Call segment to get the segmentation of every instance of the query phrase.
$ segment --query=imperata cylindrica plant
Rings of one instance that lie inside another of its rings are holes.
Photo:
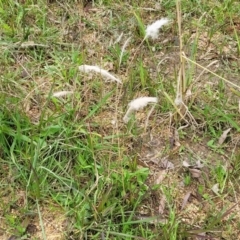
[[[97,66],[86,65],[82,65],[78,67],[81,72],[87,73],[92,72],[98,73],[103,77],[112,81],[115,81],[119,83],[121,83],[123,82],[111,74],[107,71]]]
[[[156,21],[150,25],[148,25],[146,29],[146,33],[144,39],[146,39],[150,37],[151,38],[154,40],[155,38],[156,40],[159,34],[159,31],[162,27],[163,26],[169,23],[169,19],[167,18],[163,18],[161,19]]]
[[[155,105],[158,101],[158,98],[154,97],[142,97],[135,99],[131,101],[128,105],[128,109],[123,119],[123,120],[126,124],[129,120],[130,118],[130,115],[134,112],[139,110],[145,107],[150,103],[155,103]]]
[[[58,91],[60,92],[56,92],[51,95],[54,97],[62,97],[68,95],[73,94],[73,91]]]

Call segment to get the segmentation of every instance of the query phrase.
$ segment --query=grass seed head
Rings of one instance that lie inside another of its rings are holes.
[[[137,111],[145,107],[150,103],[156,103],[158,102],[158,98],[154,97],[141,97],[136,99],[135,99],[131,101],[128,105],[129,107],[123,119],[124,122],[127,123],[129,121],[131,113],[134,113],[132,112]]]
[[[63,97],[64,96],[73,94],[73,91],[58,91],[60,92],[56,92],[51,95],[54,97]]]
[[[147,26],[146,30],[145,39],[151,37],[153,39],[157,39],[157,38],[159,34],[159,30],[163,27],[161,26],[165,25],[169,23],[169,19],[167,18],[163,18],[161,19],[156,21],[150,25]]]
[[[78,67],[81,72],[87,73],[92,72],[99,73],[101,76],[106,78],[107,79],[118,82],[118,83],[122,83],[122,81],[115,77],[107,71],[97,66],[86,65],[82,65]]]

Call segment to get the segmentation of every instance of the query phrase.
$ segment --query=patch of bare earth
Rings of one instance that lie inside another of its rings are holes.
[[[228,227],[229,225],[234,229],[238,229],[239,223],[239,208],[238,203],[240,199],[234,188],[230,191],[225,193],[222,197],[217,196],[212,190],[212,181],[210,172],[217,162],[227,163],[228,159],[224,156],[215,153],[206,146],[206,141],[201,144],[192,142],[188,140],[181,141],[171,146],[171,135],[169,138],[166,131],[165,136],[161,136],[162,134],[152,137],[150,141],[144,145],[140,154],[139,158],[141,162],[140,165],[149,167],[151,171],[151,176],[148,184],[150,188],[157,184],[171,190],[172,198],[174,199],[174,203],[167,202],[167,197],[162,190],[158,192],[154,191],[144,203],[139,212],[139,218],[148,217],[157,217],[156,222],[162,223],[166,222],[169,216],[169,209],[168,204],[174,204],[177,216],[180,221],[188,226],[189,234],[194,235],[202,234],[211,236],[211,232],[214,232],[214,239],[240,239],[239,231],[230,231]],[[218,218],[219,224],[221,223],[221,227],[214,226],[214,230],[209,229],[204,230],[208,220],[212,221],[214,217]],[[190,185],[185,185],[184,178],[189,173],[193,179]],[[181,146],[188,149],[180,154],[174,150]],[[199,190],[201,185],[205,190],[205,195],[200,194]],[[188,162],[192,166],[184,167],[184,163]],[[210,200],[203,197],[208,195],[211,199]],[[229,188],[232,188],[232,183],[229,183]],[[167,148],[167,152],[163,150]]]
[[[47,203],[41,205],[40,209],[43,226],[41,226],[37,207],[30,209],[26,208],[28,204],[27,201],[32,201],[26,198],[26,192],[20,191],[14,193],[9,192],[8,194],[1,192],[1,196],[0,225],[0,239],[8,240],[16,239],[20,239],[21,236],[25,236],[27,240],[28,239],[34,239],[39,240],[44,239],[44,234],[48,239],[55,240],[60,239],[58,240],[64,239],[65,234],[68,224],[67,219],[63,210],[58,206],[53,204]],[[8,196],[12,196],[10,200]]]

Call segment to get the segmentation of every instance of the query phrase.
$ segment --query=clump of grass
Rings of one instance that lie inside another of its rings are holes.
[[[1,196],[7,204],[0,204],[3,227],[8,233],[8,237],[32,237],[27,228],[32,224],[41,228],[41,239],[48,239],[49,235],[45,209],[49,212],[52,205],[60,207],[65,220],[70,224],[63,230],[66,238],[107,239],[183,239],[190,237],[217,236],[216,229],[224,228],[226,234],[233,235],[229,229],[235,218],[233,212],[237,205],[230,206],[230,199],[238,200],[238,159],[235,153],[239,141],[238,137],[239,125],[236,102],[228,92],[228,87],[239,88],[238,84],[229,80],[219,68],[217,72],[213,69],[218,60],[209,63],[199,62],[198,55],[199,38],[212,13],[211,4],[194,5],[171,1],[162,4],[162,9],[156,11],[155,2],[150,2],[147,9],[143,0],[137,7],[132,3],[130,11],[122,1],[95,1],[95,8],[86,6],[83,13],[72,1],[65,4],[53,1],[47,5],[40,2],[34,5],[29,1],[23,4],[10,1],[4,5],[0,3],[2,29],[1,58],[1,73],[0,154]],[[166,33],[158,30],[169,21],[164,18],[147,27],[144,24],[165,15],[172,16],[177,9],[179,40],[178,51],[166,35],[176,34],[175,28],[169,25]],[[182,174],[181,161],[189,157],[187,149],[192,149],[194,158],[204,158],[204,167],[198,170],[198,176]],[[187,50],[184,40],[189,33],[185,33],[185,26],[191,27],[191,20],[198,23],[198,33],[195,38],[190,55],[183,53]],[[132,125],[131,132],[124,122],[128,121],[131,113],[145,107],[150,102],[154,104],[149,113],[139,114],[139,124]],[[155,175],[165,167],[158,165],[158,157],[174,161],[173,170],[164,170],[165,176],[155,184]],[[230,2],[214,10],[214,17],[223,15]],[[156,135],[160,138],[162,148],[154,147],[154,152],[149,151]],[[120,37],[113,47],[111,43],[122,30],[122,39],[126,39],[120,48]],[[232,129],[222,144],[218,144],[222,134],[228,128]],[[115,7],[119,9],[124,8],[122,17],[117,20]],[[125,107],[129,99],[133,99],[125,116],[121,109]],[[106,78],[121,84],[111,84],[101,81],[100,77]],[[127,19],[133,19],[132,11],[135,15],[134,24],[124,24]],[[180,58],[180,64],[167,60],[176,58]],[[211,187],[218,183],[218,190],[213,192]],[[99,63],[102,68],[84,63]],[[222,159],[229,160],[232,164],[223,164]],[[144,155],[151,156],[150,160],[142,160]],[[238,48],[237,28],[234,32]],[[19,192],[24,194],[23,202],[21,197],[17,198]],[[238,96],[237,90],[231,88],[231,92]],[[200,207],[207,206],[208,214]],[[180,204],[187,195],[183,208]],[[111,12],[105,10],[111,3]],[[192,206],[195,212],[188,212]],[[202,147],[203,157],[199,152]],[[106,72],[105,67],[113,73]],[[159,61],[161,68],[156,67]],[[228,158],[230,149],[232,156]],[[231,8],[233,15],[235,10]],[[135,24],[137,18],[137,29]]]

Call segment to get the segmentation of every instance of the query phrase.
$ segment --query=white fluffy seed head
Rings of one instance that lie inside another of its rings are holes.
[[[131,109],[136,111],[143,108],[149,104],[150,103],[157,103],[158,101],[159,100],[155,97],[142,97],[135,99],[130,102],[128,106],[130,107],[128,108],[132,108]]]
[[[134,111],[137,111],[143,108],[149,104],[150,103],[156,103],[158,102],[158,98],[154,97],[142,97],[135,99],[131,101],[128,105],[129,107],[123,119],[123,120],[126,124],[129,120],[130,118],[130,116]]]
[[[107,78],[105,79],[110,79],[110,80],[118,82],[118,83],[122,83],[122,81],[115,77],[107,71],[97,66],[86,65],[82,65],[80,66],[79,67],[79,71],[86,73],[92,72],[99,73],[101,76]]]
[[[162,26],[167,24],[169,23],[169,19],[167,18],[163,18],[161,19],[156,21],[150,25],[147,26],[146,31],[145,38],[147,38],[151,37],[152,39],[156,39],[158,37],[160,28],[162,28]]]
[[[73,91],[58,91],[60,92],[56,92],[51,95],[54,97],[62,97],[68,95],[73,94]]]

